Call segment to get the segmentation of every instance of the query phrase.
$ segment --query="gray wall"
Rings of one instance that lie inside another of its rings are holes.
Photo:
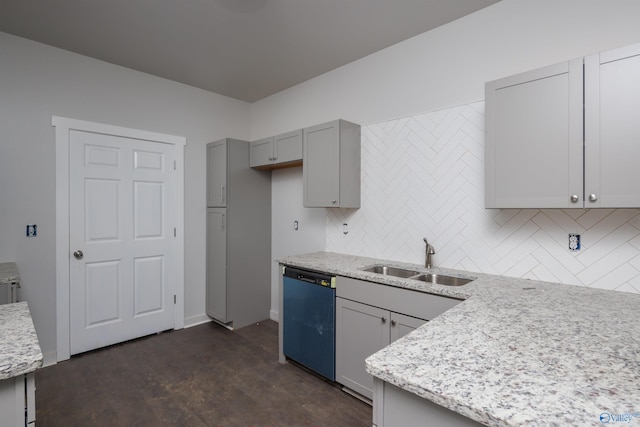
[[[226,136],[245,139],[249,138],[250,105],[243,102],[15,37],[0,32],[0,205],[0,261],[17,261],[23,285],[21,299],[28,300],[46,363],[55,360],[56,339],[55,284],[55,192],[54,128],[50,125],[52,115],[92,121],[187,137],[185,156],[185,324],[204,320],[205,242],[205,143]],[[25,224],[38,224],[38,237],[25,238]]]
[[[495,4],[451,23],[422,34],[252,104],[252,135],[255,139],[331,120],[339,117],[365,125],[484,100],[484,82],[561,61],[640,41],[640,27],[636,18],[640,15],[640,3],[636,0],[503,0]]]
[[[366,125],[477,102],[484,99],[484,82],[542,66],[640,41],[640,26],[637,19],[640,14],[640,2],[635,0],[503,0],[490,7],[366,57],[252,104],[252,138],[259,138],[339,118]],[[272,229],[286,226],[280,218],[304,214],[305,209],[301,206],[273,207]],[[282,237],[274,234],[272,245],[284,249],[301,244],[292,240],[295,236]],[[280,192],[279,186],[292,187],[303,184],[284,179],[273,183],[272,194]],[[305,243],[309,249],[325,243],[326,235],[313,242],[308,239]],[[327,215],[317,220],[316,227],[326,227]],[[272,313],[278,313],[278,306],[273,306]],[[331,249],[341,251],[340,247],[332,245]],[[276,283],[272,283],[272,290],[277,290]]]

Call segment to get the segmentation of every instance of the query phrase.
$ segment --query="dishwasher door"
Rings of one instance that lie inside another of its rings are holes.
[[[331,287],[336,280],[328,276],[296,269],[286,268],[283,280],[283,351],[286,356],[330,380],[335,381],[335,288]]]

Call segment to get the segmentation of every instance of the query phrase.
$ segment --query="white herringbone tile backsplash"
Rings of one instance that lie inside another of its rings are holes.
[[[415,263],[424,263],[425,236],[435,248],[434,265],[449,268],[640,293],[640,210],[636,209],[526,209],[484,209],[484,102],[467,105],[362,127],[362,203],[360,209],[327,209],[326,250],[331,251]],[[580,233],[583,248],[577,252],[568,251],[568,233]],[[348,223],[349,234],[343,234],[343,223]]]

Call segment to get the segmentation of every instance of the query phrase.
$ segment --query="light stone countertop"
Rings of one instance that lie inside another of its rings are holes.
[[[278,261],[284,264],[462,299],[465,301],[366,359],[367,370],[376,377],[489,426],[541,426],[600,425],[600,414],[631,414],[629,425],[640,425],[640,295],[613,291],[441,269],[433,271],[466,277],[475,276],[477,280],[461,287],[432,285],[412,280],[387,277],[360,271],[361,267],[381,263],[424,270],[421,266],[333,253],[316,253],[282,258]]]
[[[43,364],[43,357],[31,316],[26,302],[0,305],[0,381],[34,371]]]

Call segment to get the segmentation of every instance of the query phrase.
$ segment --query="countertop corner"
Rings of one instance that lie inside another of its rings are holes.
[[[16,303],[0,305],[0,380],[11,378],[34,371],[43,365],[43,357],[27,302]]]

